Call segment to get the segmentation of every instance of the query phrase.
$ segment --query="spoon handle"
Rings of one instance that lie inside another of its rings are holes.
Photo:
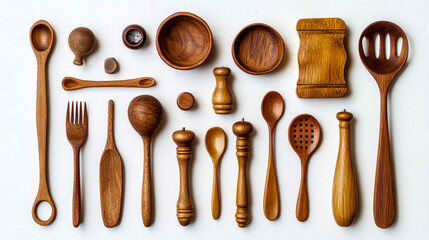
[[[306,174],[307,170],[308,156],[300,156],[301,160],[301,181],[298,196],[296,208],[296,216],[298,220],[302,222],[306,220],[308,217],[309,208],[308,197],[307,189]]]
[[[218,219],[220,215],[220,202],[219,198],[218,181],[218,164],[213,164],[213,177],[212,196],[212,203],[211,207],[213,219]]]
[[[64,90],[68,91],[92,87],[128,87],[147,88],[152,86],[155,84],[155,80],[150,77],[143,77],[125,80],[107,81],[101,81],[83,80],[72,77],[64,77],[62,82],[62,86]]]
[[[269,129],[269,152],[268,163],[267,174],[265,184],[264,197],[263,206],[265,215],[268,220],[272,221],[278,218],[279,214],[279,199],[278,186],[276,177],[276,173],[274,161],[273,150],[273,129],[271,126]]]
[[[80,223],[81,217],[81,201],[80,180],[80,162],[79,157],[80,147],[76,147],[78,148],[73,148],[74,156],[74,175],[73,190],[72,211],[72,215],[73,225],[74,227],[78,227]]]
[[[388,228],[393,222],[395,214],[395,210],[394,181],[390,150],[389,133],[387,111],[387,90],[385,91],[380,91],[381,100],[380,123],[379,143],[378,150],[375,180],[373,209],[375,224],[381,228]]]
[[[149,136],[144,136],[143,138],[144,150],[144,159],[143,172],[142,195],[142,203],[141,207],[142,211],[142,218],[144,226],[148,227],[151,225],[152,221],[152,197],[151,176],[150,163],[151,137]]]

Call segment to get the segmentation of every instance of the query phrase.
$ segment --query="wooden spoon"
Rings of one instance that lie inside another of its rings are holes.
[[[283,100],[281,96],[278,92],[272,91],[267,93],[263,99],[261,107],[261,111],[264,118],[267,123],[269,130],[269,147],[268,166],[264,194],[264,204],[263,202],[264,213],[267,219],[272,221],[278,218],[279,214],[279,199],[278,186],[276,177],[276,173],[274,161],[273,147],[273,134],[275,126],[278,121],[281,117],[283,113],[284,109],[284,104]]]
[[[213,176],[212,199],[212,204],[211,206],[213,219],[218,219],[220,215],[220,204],[218,186],[218,165],[221,158],[225,150],[226,144],[226,135],[222,128],[218,127],[213,127],[207,131],[205,138],[205,145],[208,152],[212,160],[213,164]]]
[[[387,97],[390,84],[403,67],[407,59],[408,53],[408,43],[406,35],[400,27],[393,23],[385,21],[380,21],[371,24],[361,34],[359,41],[359,51],[360,57],[365,67],[369,71],[376,81],[380,92],[380,103],[381,107],[380,114],[380,124],[379,141],[375,180],[373,209],[375,224],[381,228],[387,228],[393,223],[395,212],[394,180],[391,160],[387,108]],[[375,50],[375,37],[378,33],[380,37],[379,57],[376,57]],[[386,35],[390,36],[390,56],[386,57],[386,48],[385,43]],[[362,42],[363,38],[367,38],[368,50],[366,56],[363,50]],[[397,52],[397,40],[402,37],[402,47],[399,55]]]
[[[55,205],[49,193],[47,175],[47,133],[48,115],[47,90],[46,63],[51,50],[52,44],[54,40],[54,32],[49,23],[43,20],[40,20],[33,24],[30,30],[30,41],[37,60],[37,86],[36,109],[36,122],[38,143],[39,159],[39,188],[32,210],[32,215],[35,222],[43,226],[50,224],[54,220],[56,213]],[[48,220],[41,220],[37,215],[37,206],[44,201],[49,203],[52,210],[51,215]]]
[[[298,155],[300,159],[301,163],[301,182],[297,201],[296,212],[296,216],[299,221],[305,221],[308,217],[309,208],[306,178],[307,168],[309,158],[312,153],[316,148],[319,142],[320,137],[321,133],[320,126],[317,120],[312,116],[308,114],[303,114],[294,118],[291,123],[289,127],[289,141],[292,147]]]
[[[72,77],[64,77],[62,82],[62,86],[64,90],[69,91],[74,90],[91,87],[130,87],[147,88],[153,86],[155,83],[155,79],[148,77],[143,77],[125,80],[109,81],[101,81],[83,80]]]
[[[143,172],[142,195],[142,216],[143,222],[146,227],[150,226],[152,222],[152,198],[150,164],[150,154],[152,137],[159,125],[161,121],[163,110],[161,103],[154,97],[149,95],[141,95],[133,99],[129,105],[128,112],[128,117],[130,122],[133,127],[139,134],[142,138],[144,146],[144,161]]]
[[[121,157],[116,147],[114,138],[113,129],[114,104],[113,100],[109,100],[108,107],[108,129],[107,140],[105,148],[100,161],[100,174],[99,178],[100,184],[100,197],[102,217],[104,225],[109,228],[116,226],[118,224],[121,213],[123,188],[123,179],[122,162]]]

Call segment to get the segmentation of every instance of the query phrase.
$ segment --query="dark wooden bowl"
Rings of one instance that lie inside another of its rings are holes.
[[[271,72],[278,67],[282,60],[284,53],[284,43],[282,38],[276,30],[266,24],[256,23],[247,26],[240,31],[233,42],[232,51],[233,58],[238,67],[244,71],[251,74],[263,74]]]
[[[179,12],[170,16],[161,23],[158,29],[156,39],[156,45],[158,53],[162,60],[170,66],[177,69],[186,70],[195,68],[202,64],[208,57],[212,48],[213,40],[211,30],[205,21],[199,17],[191,13],[185,12]]]

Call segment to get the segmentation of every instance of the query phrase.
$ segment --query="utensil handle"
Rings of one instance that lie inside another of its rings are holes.
[[[273,129],[271,126],[269,129],[269,149],[268,166],[266,179],[265,183],[264,200],[263,204],[265,217],[269,220],[272,221],[278,218],[279,214],[279,197],[275,166],[274,162],[273,149]]]
[[[239,167],[238,175],[237,188],[236,202],[237,208],[235,216],[239,227],[245,227],[249,220],[248,206],[247,183],[246,169],[248,153],[248,146],[247,139],[240,139],[240,136],[237,140],[237,156]]]
[[[387,111],[387,90],[385,91],[381,91],[381,99],[380,103],[381,107],[380,116],[380,125],[379,142],[377,160],[375,179],[373,210],[375,223],[379,228],[387,228],[393,223],[395,214],[394,178],[393,173],[390,151],[389,133]]]
[[[356,212],[357,192],[355,176],[352,159],[350,151],[350,122],[352,118],[352,114],[347,112],[338,112],[337,117],[340,121],[339,126],[340,134],[339,149],[335,172],[333,185],[332,202],[333,214],[337,224],[344,227],[351,225],[355,217]]]
[[[307,186],[306,179],[307,165],[307,161],[306,157],[302,157],[306,159],[301,159],[301,181],[298,196],[296,208],[296,216],[298,220],[302,222],[306,220],[308,218],[309,206],[308,199]]]
[[[152,199],[151,176],[150,157],[151,151],[150,153],[151,147],[151,137],[145,136],[143,137],[144,149],[144,162],[143,171],[142,194],[142,218],[144,226],[148,227],[151,225],[152,221]]]
[[[80,223],[81,217],[81,201],[80,180],[80,161],[79,156],[80,148],[73,148],[74,156],[74,175],[73,190],[72,211],[73,225],[74,227],[78,227]]]
[[[191,147],[177,147],[177,157],[179,166],[180,176],[180,180],[179,197],[177,203],[177,216],[179,223],[183,226],[188,225],[191,221],[193,214],[193,209],[192,202],[190,196],[189,190],[188,171],[189,162],[191,158],[191,151],[192,153]]]
[[[128,87],[147,88],[152,86],[155,84],[155,80],[150,77],[143,77],[125,80],[107,81],[101,81],[83,80],[72,77],[64,77],[62,82],[62,86],[64,90],[68,91],[92,87]]]
[[[211,207],[213,219],[218,219],[220,215],[220,202],[219,198],[218,181],[218,165],[216,164],[214,164],[213,169],[213,177],[212,196],[212,203]]]

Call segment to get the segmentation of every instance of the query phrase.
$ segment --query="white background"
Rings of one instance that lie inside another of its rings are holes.
[[[69,3],[57,1],[12,1],[0,0],[0,59],[2,85],[0,92],[1,111],[0,118],[1,147],[0,188],[0,227],[1,239],[277,239],[426,239],[429,193],[427,123],[428,56],[429,50],[427,27],[429,2],[422,0],[402,1],[260,1],[74,1]],[[398,24],[407,34],[410,48],[408,61],[391,88],[389,99],[389,113],[397,198],[397,220],[388,230],[378,229],[373,220],[372,205],[379,122],[379,92],[374,80],[361,63],[357,49],[359,36],[366,26],[377,20],[389,20]],[[295,93],[298,74],[297,56],[299,41],[295,23],[300,19],[310,17],[341,17],[347,24],[346,44],[348,56],[347,78],[349,90],[345,97],[337,99],[299,99]],[[31,25],[39,19],[48,20],[55,32],[55,40],[48,68],[49,84],[49,172],[50,191],[57,208],[57,217],[51,225],[44,227],[37,225],[31,217],[31,209],[38,188],[38,159],[35,116],[36,82],[36,61],[28,36]],[[200,67],[187,71],[175,70],[164,63],[157,54],[155,43],[156,29],[165,18],[178,11],[194,12],[207,22],[213,32],[214,46],[209,59]],[[359,208],[355,223],[346,229],[337,226],[332,215],[331,202],[332,184],[338,148],[338,121],[334,115],[345,108],[354,114],[352,125],[353,152],[359,188]],[[127,109],[131,99],[142,94],[150,94],[159,99],[164,109],[164,120],[153,144],[153,182],[155,202],[155,216],[153,225],[147,229],[142,223],[140,206],[143,152],[141,139],[128,122]],[[232,40],[245,25],[258,22],[269,24],[281,34],[285,42],[285,60],[275,72],[260,76],[246,74],[235,65],[231,53]],[[101,218],[98,181],[99,161],[105,145],[107,125],[107,105],[109,98],[115,101],[115,140],[125,168],[124,208],[120,225],[112,229],[105,228]],[[318,119],[323,131],[321,145],[311,158],[308,171],[310,215],[304,224],[296,220],[295,209],[300,177],[300,163],[287,138],[287,128],[292,118],[301,113],[310,113]],[[260,112],[261,99],[270,89],[280,92],[286,102],[286,110],[276,129],[276,162],[281,200],[281,216],[272,223],[264,217],[262,204],[268,152],[268,130]],[[65,136],[65,116],[67,102],[73,100],[87,101],[89,118],[89,136],[81,152],[81,171],[83,199],[83,221],[77,230],[72,225],[71,207],[73,172],[72,149]],[[235,221],[237,164],[232,124],[243,117],[254,125],[249,166],[250,208],[252,219],[247,228],[239,229]],[[179,173],[172,133],[184,126],[196,133],[191,175],[195,213],[193,222],[187,227],[180,226],[176,217]],[[221,126],[228,136],[228,145],[220,167],[222,216],[216,222],[211,216],[212,163],[204,147],[204,135],[212,126]],[[88,79],[109,80],[148,76],[154,77],[158,83],[153,88],[145,89],[96,88],[67,92],[62,89],[61,82],[64,75]],[[226,65],[232,69],[231,83],[236,109],[230,115],[216,115],[212,109],[211,96],[215,83],[212,68]],[[79,25],[90,28],[97,38],[98,46],[81,67],[72,64],[73,56],[67,44],[68,34]],[[124,27],[137,23],[146,29],[148,41],[141,50],[129,50],[122,42],[121,35]],[[182,91],[190,91],[195,97],[198,105],[191,111],[183,112],[176,105],[176,98]],[[102,68],[106,57],[115,57],[121,66],[118,74],[107,75]]]

